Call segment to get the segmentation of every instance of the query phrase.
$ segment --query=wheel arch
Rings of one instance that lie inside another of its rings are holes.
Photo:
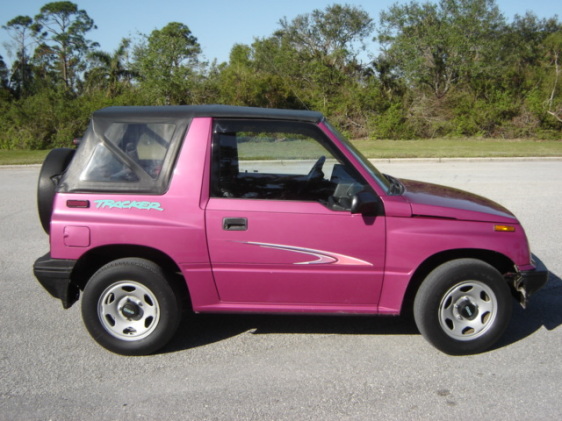
[[[88,281],[98,269],[114,260],[125,258],[142,258],[151,261],[161,267],[168,276],[169,280],[176,291],[181,292],[183,298],[189,300],[189,290],[184,277],[177,263],[169,256],[160,250],[148,247],[135,245],[121,244],[119,245],[113,245],[103,246],[90,250],[77,260],[71,275],[71,280],[79,289],[83,291]]]
[[[477,259],[489,264],[496,269],[503,275],[514,271],[514,262],[506,256],[500,253],[494,251],[482,249],[456,249],[454,250],[448,250],[437,253],[429,257],[419,265],[412,276],[405,293],[401,308],[401,314],[406,314],[411,315],[415,296],[424,279],[437,267],[446,262],[453,260],[467,258]]]

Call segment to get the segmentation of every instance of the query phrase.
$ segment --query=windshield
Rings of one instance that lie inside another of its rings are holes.
[[[346,147],[353,155],[357,161],[361,163],[362,167],[372,176],[380,187],[384,189],[385,193],[390,193],[391,188],[391,184],[390,180],[381,173],[365,156],[334,127],[326,121],[323,122],[327,127]]]

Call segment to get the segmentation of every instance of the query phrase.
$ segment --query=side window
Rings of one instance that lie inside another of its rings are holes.
[[[103,134],[104,141],[97,144],[90,160],[81,175],[81,181],[109,181],[136,182],[147,175],[152,179],[158,178],[165,157],[175,130],[175,124],[143,123],[112,123]]]
[[[355,194],[369,188],[352,167],[339,156],[337,151],[333,151],[324,133],[313,124],[275,121],[218,120],[214,129],[211,192],[212,197],[275,200],[317,201],[334,210],[350,210],[352,198]]]

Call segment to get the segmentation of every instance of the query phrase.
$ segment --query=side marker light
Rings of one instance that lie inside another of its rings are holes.
[[[495,225],[494,228],[495,231],[500,232],[515,232],[515,228],[514,226],[506,225]]]

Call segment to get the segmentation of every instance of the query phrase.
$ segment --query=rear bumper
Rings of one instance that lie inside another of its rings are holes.
[[[62,304],[65,309],[71,307],[73,303],[77,301],[79,297],[79,288],[71,282],[71,274],[74,268],[76,260],[52,259],[49,252],[35,261],[33,268],[35,276],[39,282],[52,296],[61,300]]]
[[[518,272],[513,281],[513,285],[516,291],[520,292],[520,300],[521,304],[525,309],[529,298],[547,283],[549,273],[545,270],[529,270]]]

